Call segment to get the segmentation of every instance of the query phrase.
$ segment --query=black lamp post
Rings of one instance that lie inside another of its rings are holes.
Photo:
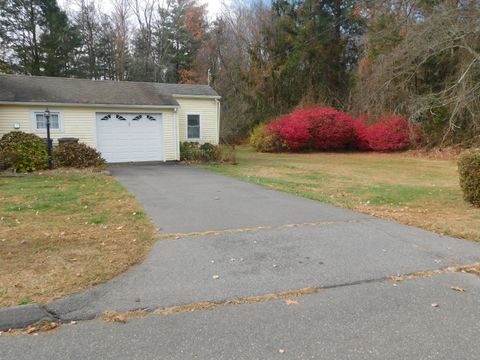
[[[52,140],[50,136],[50,118],[51,114],[49,109],[47,108],[44,113],[44,116],[46,120],[47,140],[48,160],[48,168],[51,169],[53,168],[52,159]]]

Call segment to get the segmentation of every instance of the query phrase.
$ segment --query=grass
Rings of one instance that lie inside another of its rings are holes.
[[[45,303],[63,296],[103,282],[122,272],[143,259],[153,244],[155,228],[133,197],[112,177],[100,174],[73,173],[52,175],[32,175],[24,177],[0,177],[0,306],[9,306],[33,303]]]
[[[377,153],[317,153],[295,154],[286,153],[278,154],[257,153],[246,147],[237,147],[238,165],[202,165],[202,167],[218,173],[243,179],[256,184],[361,212],[457,237],[480,241],[480,209],[471,206],[463,200],[458,181],[456,160],[438,160],[425,157],[415,157],[408,153],[385,154]]]

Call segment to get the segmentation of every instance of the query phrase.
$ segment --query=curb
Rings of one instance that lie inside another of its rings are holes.
[[[19,328],[23,328],[30,325],[43,321],[53,321],[58,320],[41,305],[34,304],[30,304],[26,305],[4,308],[0,308],[0,331],[6,331],[10,329]]]

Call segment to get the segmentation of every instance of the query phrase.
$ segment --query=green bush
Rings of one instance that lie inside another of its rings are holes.
[[[219,152],[219,147],[214,145],[210,143],[205,143],[199,146],[200,154],[200,160],[204,162],[215,162],[219,160],[220,153]]]
[[[101,168],[105,166],[106,162],[96,150],[82,143],[72,142],[66,142],[68,143],[63,143],[56,147],[54,154],[54,162],[57,167],[62,167],[85,168],[90,167]]]
[[[28,172],[46,169],[48,162],[47,146],[45,141],[36,135],[19,131],[16,131],[5,134],[0,140],[0,152],[10,154],[10,162],[7,166],[17,172]],[[16,156],[11,157],[12,153]]]
[[[196,142],[182,142],[180,145],[180,157],[181,161],[192,162],[222,163],[236,163],[236,159],[234,149],[226,146],[220,146],[209,143],[200,144]]]
[[[180,160],[183,161],[199,161],[200,159],[200,154],[199,143],[195,142],[181,142],[180,145]]]
[[[461,156],[458,162],[458,165],[460,177],[460,185],[462,189],[464,198],[466,201],[476,206],[480,206],[480,149],[476,149],[465,153]]]
[[[6,170],[12,168],[16,161],[18,161],[20,157],[20,155],[16,153],[10,152],[0,152],[0,171],[2,170]]]
[[[265,125],[257,125],[250,134],[249,143],[256,151],[261,152],[279,152],[284,150],[287,148],[284,142],[276,135],[267,131],[266,130]]]

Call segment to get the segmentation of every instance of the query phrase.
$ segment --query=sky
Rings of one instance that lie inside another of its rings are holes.
[[[233,0],[199,0],[199,2],[207,5],[207,8],[209,19],[214,20],[221,11],[222,3],[228,4]],[[108,11],[112,9],[112,0],[97,0],[97,4],[100,4],[101,9],[104,11]],[[67,8],[69,3],[71,4],[73,2],[70,0],[58,0],[59,5],[64,8]]]

